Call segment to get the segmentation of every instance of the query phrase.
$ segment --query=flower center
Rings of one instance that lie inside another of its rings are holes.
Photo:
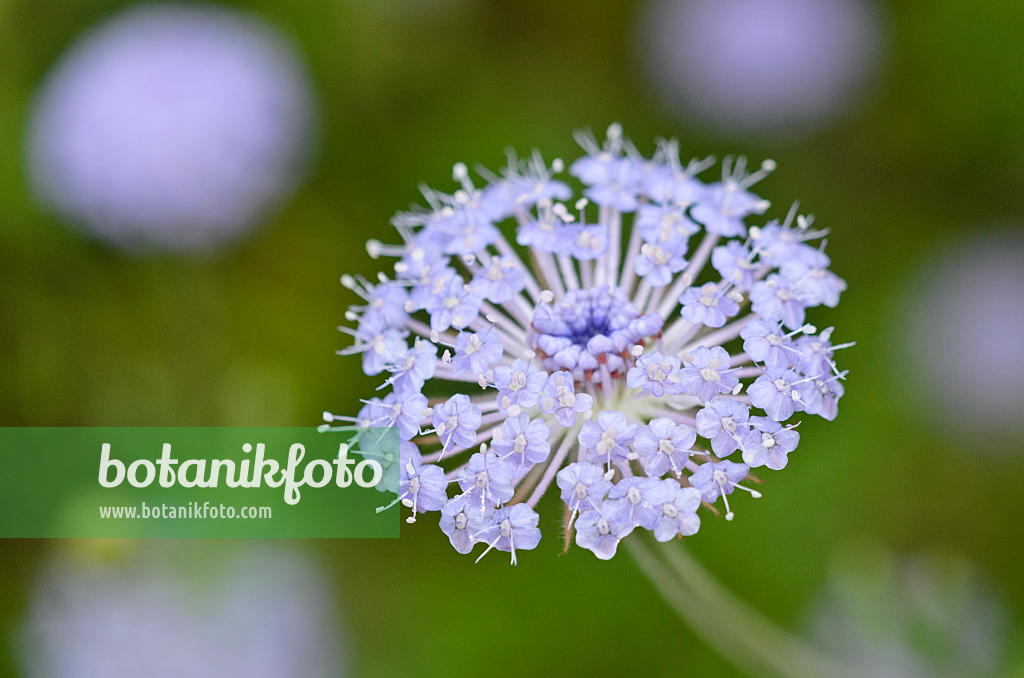
[[[720,375],[718,371],[712,367],[709,366],[701,369],[700,373],[703,379],[710,382],[715,382],[720,379]]]
[[[525,449],[527,442],[525,435],[526,434],[520,433],[515,438],[513,442],[514,448],[515,453],[522,453]]]
[[[557,388],[558,402],[560,407],[571,408],[575,405],[576,398],[574,393],[567,388],[569,387],[561,386]]]
[[[632,347],[659,333],[664,321],[656,312],[643,316],[619,289],[606,286],[598,286],[585,290],[571,290],[560,300],[554,303],[542,301],[534,310],[528,337],[529,347],[536,352],[542,367],[549,371],[569,370],[577,381],[583,380],[585,372],[596,370],[604,363],[610,373],[620,373],[634,363],[629,351]]]
[[[607,453],[616,446],[616,439],[618,435],[618,431],[613,427],[603,432],[602,436],[596,447],[597,452],[602,455]]]

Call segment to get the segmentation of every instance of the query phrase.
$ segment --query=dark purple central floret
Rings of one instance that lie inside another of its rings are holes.
[[[576,380],[583,378],[585,372],[598,369],[605,362],[610,373],[622,372],[626,367],[630,349],[635,345],[659,333],[663,324],[663,318],[657,312],[641,316],[636,308],[619,289],[605,286],[571,291],[555,304],[541,303],[534,309],[531,331],[528,338],[531,348],[537,352],[543,367],[549,371],[570,370]]]

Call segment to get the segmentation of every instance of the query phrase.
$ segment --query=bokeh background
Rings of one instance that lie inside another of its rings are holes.
[[[780,168],[758,187],[780,217],[794,198],[827,229],[832,266],[850,285],[837,310],[818,309],[809,319],[858,344],[839,357],[850,375],[836,422],[804,421],[801,447],[784,473],[771,474],[764,498],[730,524],[708,518],[689,546],[708,569],[767,617],[836,652],[880,657],[877,675],[1024,676],[1024,528],[1024,73],[1024,5],[1014,0],[895,2],[851,0],[733,0],[693,1],[307,0],[225,3],[278,37],[296,63],[302,125],[282,142],[272,124],[236,141],[256,160],[224,167],[225,182],[289,164],[291,184],[267,188],[243,229],[184,247],[97,235],[86,220],[58,208],[32,168],[41,88],[71,44],[129,4],[110,0],[0,0],[0,423],[11,426],[317,425],[322,410],[352,411],[376,383],[334,352],[349,342],[336,328],[353,296],[337,282],[342,273],[376,274],[362,243],[383,233],[393,213],[417,201],[420,181],[448,191],[454,161],[500,168],[506,147],[570,158],[579,155],[571,132],[619,121],[644,153],[658,136],[678,136],[684,157],[737,154],[776,160]],[[307,656],[299,629],[318,628],[325,676],[482,675],[741,675],[678,621],[625,553],[607,563],[547,539],[513,569],[503,557],[461,558],[427,519],[404,528],[401,540],[273,544],[275,571],[296,602],[266,637],[285,656]],[[92,654],[74,659],[88,628],[130,635],[106,656],[140,656],[133,675],[175,676],[153,638],[179,638],[176,653],[225,661],[216,647],[180,630],[201,620],[215,638],[248,637],[237,616],[276,619],[274,605],[238,612],[246,597],[204,598],[196,563],[221,562],[267,545],[228,543],[166,545],[34,542],[0,543],[0,676],[64,675],[56,658],[100,662],[97,676],[115,674]],[[202,133],[217,141],[256,110],[227,101]],[[88,176],[113,150],[71,154],[72,171]],[[167,589],[155,592],[145,573],[169,561],[180,575],[152,577]],[[285,160],[272,159],[261,133],[285,145]],[[115,181],[95,190],[117,197],[131,188]],[[258,675],[238,662],[215,675]],[[252,596],[278,587],[257,577]],[[167,620],[173,600],[192,611]],[[130,122],[130,102],[110,109]],[[207,599],[199,611],[181,601]]]

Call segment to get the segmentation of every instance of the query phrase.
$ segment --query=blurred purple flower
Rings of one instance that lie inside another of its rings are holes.
[[[313,94],[304,68],[289,41],[256,17],[210,5],[154,3],[130,8],[88,32],[66,52],[39,89],[32,114],[27,153],[31,179],[39,199],[68,220],[105,241],[127,250],[150,249],[177,251],[209,250],[231,241],[265,219],[294,189],[307,163],[315,120]]]
[[[724,131],[748,133],[802,130],[820,125],[856,104],[876,67],[880,49],[880,21],[872,1],[863,0],[650,0],[636,41],[656,93],[672,111],[683,110]]]

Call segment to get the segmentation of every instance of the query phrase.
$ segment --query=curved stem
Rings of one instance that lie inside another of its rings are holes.
[[[635,538],[623,541],[631,555],[667,603],[699,637],[742,671],[752,676],[776,676],[780,678],[848,678],[854,674],[837,661],[822,654],[768,619],[726,589],[693,558],[685,547],[674,543],[659,545],[664,556],[660,557],[640,539]]]

